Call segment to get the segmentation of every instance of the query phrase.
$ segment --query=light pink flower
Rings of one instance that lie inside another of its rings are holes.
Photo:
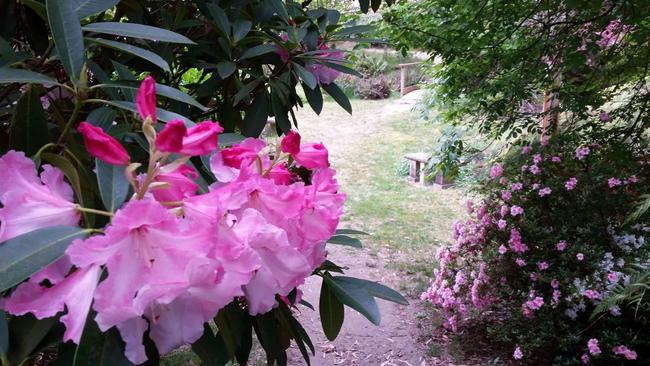
[[[634,351],[629,349],[624,345],[620,345],[613,348],[613,352],[617,355],[623,355],[626,359],[631,360],[636,360],[637,358],[637,353]]]
[[[552,162],[555,163],[559,163],[561,162],[561,158],[558,156],[553,156],[551,159]]]
[[[518,191],[522,189],[523,188],[523,184],[520,182],[516,182],[518,183],[513,183],[511,186],[511,191]]]
[[[582,160],[589,155],[590,151],[589,147],[580,147],[578,148],[577,148],[575,153],[576,157],[578,160]]]
[[[534,164],[538,164],[543,161],[541,154],[536,154],[534,155],[533,156],[533,162]]]
[[[584,254],[582,253],[578,253],[576,254],[576,258],[579,262],[580,261],[584,260]]]
[[[498,252],[503,255],[504,254],[507,252],[507,248],[503,245],[501,245],[500,247],[499,245]]]
[[[22,234],[42,228],[54,226],[77,226],[80,217],[73,201],[73,192],[69,184],[64,181],[64,175],[60,170],[49,165],[44,165],[39,179],[34,162],[22,153],[13,150],[0,157],[0,201],[3,205],[0,209],[0,243]]]
[[[503,174],[503,167],[501,164],[497,163],[492,166],[489,173],[491,179],[495,179],[499,177]]]
[[[506,220],[502,219],[499,219],[497,222],[497,228],[498,226],[499,230],[503,230],[507,227],[507,223]]]
[[[513,353],[513,358],[517,360],[521,360],[523,358],[523,354],[519,346],[518,345],[515,349],[515,351]]]
[[[620,179],[613,177],[612,177],[608,179],[608,184],[609,188],[613,188],[617,186],[620,186],[622,183]]]
[[[577,184],[577,180],[575,177],[571,177],[566,183],[565,181],[565,186],[566,190],[570,191],[574,189],[575,188]]]
[[[598,345],[598,340],[594,338],[590,339],[589,339],[587,344],[588,348],[590,354],[596,356],[600,354],[601,354],[601,350]]]
[[[517,266],[522,267],[526,265],[526,263],[523,259],[519,258],[518,257],[515,261],[517,265]]]
[[[585,364],[589,363],[590,359],[588,355],[587,354],[583,354],[581,357],[581,361]]]
[[[196,156],[205,155],[215,150],[218,145],[218,134],[225,130],[216,122],[208,120],[196,124],[195,126],[188,128],[187,133],[183,138],[183,146],[180,152],[182,154],[192,156]]]
[[[150,188],[156,200],[160,202],[172,202],[181,201],[188,197],[194,196],[199,187],[194,181],[198,177],[198,173],[191,167],[185,164],[183,164],[175,170],[171,172],[163,172],[155,177],[154,182],[160,182],[167,183],[167,186],[159,187]]]
[[[503,201],[507,202],[511,199],[512,195],[513,194],[509,191],[506,190],[501,192],[501,197]]]
[[[329,167],[328,152],[323,143],[306,143],[300,145],[300,151],[294,155],[294,158],[298,164],[308,169],[325,168]]]
[[[541,172],[541,169],[536,165],[531,165],[529,168],[529,170],[532,174],[537,175]]]
[[[542,197],[549,195],[553,192],[552,191],[549,187],[547,187],[540,189],[538,192],[539,196]]]
[[[584,291],[583,295],[588,298],[592,300],[597,300],[601,298],[601,294],[596,290],[590,289],[585,291]]]
[[[557,250],[559,251],[563,251],[565,250],[567,246],[567,242],[564,240],[560,240],[556,245]]]
[[[532,150],[532,148],[531,147],[527,145],[528,146],[523,146],[521,150],[521,153],[524,154],[529,154]]]
[[[515,205],[513,205],[510,209],[510,213],[512,216],[516,216],[521,215],[524,213],[524,209],[522,207]]]
[[[602,110],[599,114],[599,117],[600,121],[605,122],[609,120],[609,116],[607,112],[603,111]]]
[[[548,269],[549,267],[548,263],[544,261],[542,261],[537,263],[538,269],[541,271]]]

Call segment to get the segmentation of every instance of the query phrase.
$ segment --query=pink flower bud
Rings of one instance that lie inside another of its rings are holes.
[[[166,152],[177,153],[181,151],[183,147],[183,139],[187,132],[184,122],[180,120],[173,120],[166,124],[162,131],[158,135],[156,139],[156,146],[159,151]]]
[[[218,145],[218,134],[224,131],[218,122],[208,121],[201,122],[187,130],[187,134],[183,139],[183,146],[180,152],[185,155],[195,156],[208,154],[216,149]]]
[[[150,117],[154,123],[157,122],[156,107],[155,80],[151,76],[147,76],[142,82],[137,94],[136,98],[136,102],[137,110],[143,120],[145,120]]]
[[[297,163],[304,167],[308,169],[325,168],[329,166],[328,155],[328,151],[322,143],[308,143],[300,145],[300,150],[294,157]]]
[[[281,151],[293,155],[297,154],[300,150],[300,145],[301,137],[298,132],[294,130],[290,130],[283,138],[281,141]]]
[[[81,122],[77,130],[82,136],[88,152],[93,156],[112,165],[128,165],[130,158],[124,147],[114,138],[105,133],[102,129],[86,122]]]

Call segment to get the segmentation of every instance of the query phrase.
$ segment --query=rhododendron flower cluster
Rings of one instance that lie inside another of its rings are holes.
[[[334,234],[342,212],[345,196],[340,193],[334,170],[329,167],[327,149],[320,143],[302,143],[296,131],[289,132],[276,150],[261,140],[250,138],[228,148],[218,149],[218,134],[223,131],[217,122],[205,121],[188,127],[181,121],[171,121],[161,128],[154,128],[157,123],[153,79],[147,78],[138,92],[137,109],[143,121],[142,130],[150,145],[148,166],[133,162],[119,142],[89,123],[80,123],[79,128],[90,154],[110,164],[123,165],[134,194],[112,217],[101,233],[73,241],[62,258],[21,284],[2,301],[3,310],[16,315],[30,313],[40,319],[65,311],[60,320],[66,327],[64,339],[78,343],[91,307],[97,315],[93,319],[103,332],[115,326],[126,344],[125,354],[132,363],[141,364],[147,360],[142,338],[147,331],[160,353],[166,353],[181,345],[193,343],[203,334],[204,324],[214,318],[221,308],[238,298],[251,315],[262,314],[277,306],[276,296],[285,298],[305,280],[326,258],[325,243]],[[0,202],[0,242],[32,230],[57,225],[78,225],[83,207],[74,203],[72,190],[59,169],[44,164],[40,178],[34,163],[21,152],[11,151],[0,158]],[[206,192],[198,192],[197,173],[188,162],[190,157],[210,154],[210,168],[217,180]],[[309,170],[307,183],[297,174],[292,163]]]
[[[536,143],[509,152],[505,159],[489,168],[489,177],[480,184],[481,201],[467,202],[469,219],[453,224],[452,243],[440,248],[436,257],[438,264],[429,288],[420,297],[432,303],[444,316],[444,326],[453,331],[460,331],[467,320],[479,320],[496,325],[487,329],[500,339],[509,339],[513,359],[523,359],[523,348],[531,358],[550,356],[548,348],[557,349],[557,354],[569,361],[565,364],[611,362],[635,359],[642,343],[650,341],[648,337],[635,338],[632,334],[643,332],[635,323],[634,310],[617,305],[606,307],[602,316],[590,318],[591,314],[619,287],[630,282],[629,268],[650,268],[650,222],[626,223],[625,219],[641,193],[641,184],[650,180],[648,153],[610,141],[606,143],[588,143],[568,137],[544,144]]]

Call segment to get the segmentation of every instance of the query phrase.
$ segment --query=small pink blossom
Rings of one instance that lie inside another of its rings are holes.
[[[583,261],[584,259],[584,254],[582,253],[577,253],[576,255],[576,259],[579,261]]]
[[[528,165],[522,165],[520,169],[521,172],[523,173],[527,171],[528,169]]]
[[[540,188],[540,184],[536,183],[535,183],[530,187],[534,190],[538,190]]]
[[[590,151],[589,147],[581,147],[577,148],[575,153],[578,160],[582,160],[589,155]]]
[[[515,349],[513,354],[513,358],[517,360],[521,360],[523,358],[523,354],[519,346],[518,345]]]
[[[590,354],[596,356],[600,354],[601,354],[601,350],[598,345],[598,340],[594,338],[593,338],[589,340],[588,341],[587,345]]]
[[[628,180],[631,183],[637,183],[638,181],[638,179],[636,175],[633,175],[629,177]]]
[[[555,163],[559,163],[561,162],[561,158],[558,156],[553,156],[551,159],[552,162]]]
[[[567,246],[567,242],[564,240],[560,240],[556,245],[557,250],[559,251],[563,251],[565,250]]]
[[[581,357],[581,361],[585,364],[589,363],[590,359],[588,355],[587,354],[583,354]]]
[[[507,222],[503,219],[499,219],[497,222],[497,226],[499,229],[500,230],[504,230],[507,226]]]
[[[541,271],[545,270],[549,268],[549,264],[547,262],[543,261],[537,263],[538,269]]]
[[[490,170],[490,172],[489,174],[491,179],[495,179],[499,177],[503,174],[503,167],[502,165],[497,163],[498,164],[494,164]]]
[[[613,188],[622,184],[622,182],[620,179],[613,177],[612,177],[607,180],[609,188]]]
[[[500,208],[500,213],[501,217],[504,217],[509,211],[509,206],[504,204]]]
[[[136,102],[137,110],[140,116],[143,121],[150,117],[153,123],[157,123],[156,96],[156,84],[154,80],[151,76],[147,76],[142,82],[138,91],[136,98]]]
[[[600,121],[605,122],[609,120],[609,116],[607,112],[603,111],[602,110],[599,114],[599,117]]]
[[[557,279],[553,279],[551,282],[551,287],[555,289],[560,287],[558,286],[560,285],[558,280]]]
[[[584,291],[583,295],[588,298],[592,300],[597,300],[601,298],[601,294],[596,290],[590,289],[585,291]]]
[[[607,278],[609,282],[614,283],[618,282],[618,272],[612,272],[614,271],[607,273]]]
[[[518,191],[522,189],[523,188],[523,184],[520,182],[516,182],[518,183],[513,183],[511,186],[511,191]]]
[[[297,154],[300,150],[300,146],[301,138],[300,134],[296,131],[292,129],[282,138],[281,143],[281,151],[289,154],[293,155]]]
[[[522,146],[521,153],[524,154],[529,154],[531,152],[532,148],[529,146],[524,146],[523,148]]]
[[[502,177],[499,179],[499,183],[503,185],[507,184],[508,180],[506,177]]]
[[[516,216],[520,215],[524,213],[524,209],[522,207],[515,205],[513,205],[510,209],[510,213],[512,216]]]
[[[503,201],[507,202],[511,199],[512,195],[513,194],[509,191],[506,190],[501,192],[501,197]]]
[[[637,358],[637,353],[634,351],[629,349],[624,345],[620,345],[613,348],[613,352],[617,355],[623,355],[626,359],[631,360],[636,360]]]
[[[552,190],[548,187],[547,187],[540,189],[538,192],[539,196],[542,197],[546,196],[551,194]]]
[[[515,263],[518,265],[516,266],[522,267],[526,265],[526,262],[521,258],[517,258],[515,261]]]
[[[498,249],[498,252],[503,255],[504,254],[507,252],[507,248],[503,245],[500,245]]]
[[[529,170],[532,174],[537,175],[541,172],[541,169],[536,165],[531,165],[529,168]]]
[[[571,177],[568,181],[565,182],[565,186],[566,190],[570,191],[574,189],[575,188],[577,184],[577,180],[575,177]]]
[[[533,156],[533,160],[534,164],[540,164],[538,163],[542,162],[542,158],[541,154],[536,154],[534,155]]]

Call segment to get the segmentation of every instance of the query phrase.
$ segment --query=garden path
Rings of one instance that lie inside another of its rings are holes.
[[[405,149],[415,149],[433,143],[430,135],[423,141],[419,134],[433,128],[414,125],[416,116],[410,111],[423,94],[420,90],[401,98],[388,101],[354,101],[355,110],[352,116],[339,113],[334,103],[326,103],[323,113],[318,117],[310,111],[302,110],[297,118],[301,122],[300,131],[306,141],[323,141],[329,150],[332,166],[337,169],[340,182],[349,199],[341,227],[366,230],[374,235],[361,238],[365,247],[361,250],[334,245],[328,245],[329,258],[338,264],[348,268],[347,275],[381,282],[401,291],[411,293],[410,306],[403,306],[380,300],[381,325],[377,327],[353,310],[346,308],[344,325],[337,339],[330,343],[323,335],[318,313],[303,307],[299,318],[311,337],[317,351],[311,363],[316,366],[347,365],[416,366],[441,364],[429,353],[428,339],[419,333],[420,320],[429,321],[419,300],[413,296],[422,290],[422,281],[412,277],[419,270],[413,267],[414,262],[423,262],[424,272],[431,271],[431,258],[437,242],[445,240],[453,218],[458,215],[456,209],[460,194],[453,190],[441,190],[414,186],[395,173],[394,165],[399,164]],[[305,299],[317,308],[320,289],[320,278],[310,277],[303,289]],[[290,365],[301,365],[305,362],[294,348],[291,353]],[[436,205],[444,206],[434,211],[422,211]],[[415,207],[401,207],[413,199]],[[381,204],[396,207],[387,211]],[[392,234],[381,232],[388,226]],[[402,241],[413,245],[402,246]],[[401,146],[395,151],[395,142]],[[369,218],[378,218],[373,223]]]

